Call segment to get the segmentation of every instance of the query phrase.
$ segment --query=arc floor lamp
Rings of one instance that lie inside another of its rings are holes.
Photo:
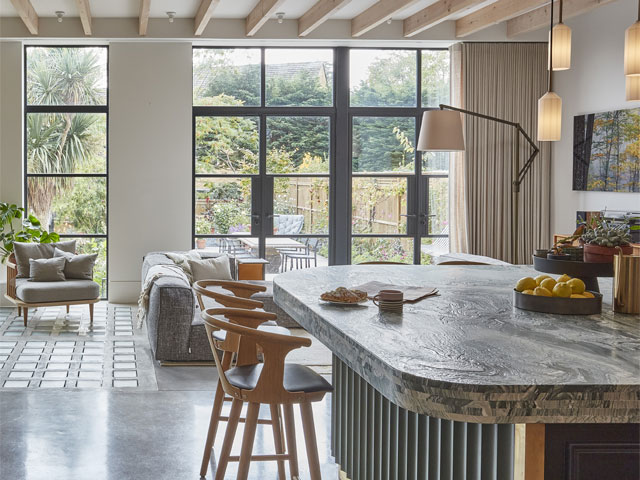
[[[519,123],[447,105],[441,104],[438,110],[432,110],[424,112],[418,141],[417,150],[421,151],[452,152],[465,150],[461,113],[485,119],[507,125],[514,128],[518,133],[515,138],[514,147],[512,188],[512,222],[511,227],[512,263],[517,263],[518,255],[518,244],[517,240],[519,215],[518,210],[518,200],[521,184],[539,152],[539,148],[524,130]],[[520,169],[520,135],[522,135],[533,150],[524,165]]]

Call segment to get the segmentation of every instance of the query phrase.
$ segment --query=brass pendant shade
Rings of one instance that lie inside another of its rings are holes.
[[[640,76],[625,76],[626,84],[626,101],[640,101]]]
[[[570,28],[563,23],[558,23],[552,28],[553,42],[553,51],[551,56],[551,50],[549,50],[549,55],[552,59],[553,70],[556,71],[567,70],[571,68],[571,44],[572,32]]]
[[[639,20],[626,30],[625,35],[624,69],[625,75],[630,76],[640,76],[640,22]]]

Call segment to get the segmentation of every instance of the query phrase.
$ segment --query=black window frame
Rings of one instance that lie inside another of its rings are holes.
[[[76,238],[103,239],[106,243],[106,267],[105,285],[100,285],[101,300],[108,300],[109,258],[109,46],[97,44],[76,45],[72,44],[24,44],[23,49],[23,108],[24,112],[23,125],[23,204],[28,213],[28,178],[103,178],[105,182],[106,193],[105,202],[105,224],[106,230],[104,234],[59,234],[60,238]],[[90,113],[105,114],[105,173],[75,173],[41,174],[28,173],[27,119],[28,115],[34,113]],[[30,105],[27,98],[28,68],[28,48],[102,48],[106,50],[106,78],[105,105]]]

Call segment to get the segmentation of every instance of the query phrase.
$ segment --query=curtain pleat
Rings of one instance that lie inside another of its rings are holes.
[[[514,172],[522,167],[531,154],[531,148],[522,135],[519,140],[519,162],[515,151],[517,131],[512,127],[471,116],[465,116],[466,151],[463,160],[452,157],[451,250],[487,256],[518,264],[531,263],[531,255],[534,249],[547,247],[550,239],[550,146],[545,142],[539,145],[541,151],[524,180],[518,198],[518,256],[514,259],[511,237],[511,229],[513,208],[512,183]],[[463,43],[452,46],[453,101],[462,108],[516,122],[534,139],[537,122],[537,99],[546,92],[547,73],[546,68],[547,47],[545,43]]]

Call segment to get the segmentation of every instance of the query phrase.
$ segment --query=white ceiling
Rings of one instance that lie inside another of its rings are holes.
[[[139,0],[90,0],[91,13],[93,17],[119,18],[126,17],[137,17],[139,13]],[[151,0],[150,17],[155,18],[165,18],[167,11],[175,11],[178,18],[194,18],[201,0]],[[213,13],[213,18],[245,18],[258,2],[258,0],[221,0]],[[78,13],[75,0],[30,0],[37,14],[41,17],[55,17],[55,11],[61,10],[69,17],[77,17]],[[297,19],[315,4],[317,0],[286,0],[279,10],[285,13],[285,19]],[[338,19],[351,19],[374,4],[378,0],[352,0],[331,17]],[[395,16],[393,20],[401,20],[436,1],[437,0],[422,0]],[[0,0],[0,17],[14,17],[18,16],[10,0]]]

